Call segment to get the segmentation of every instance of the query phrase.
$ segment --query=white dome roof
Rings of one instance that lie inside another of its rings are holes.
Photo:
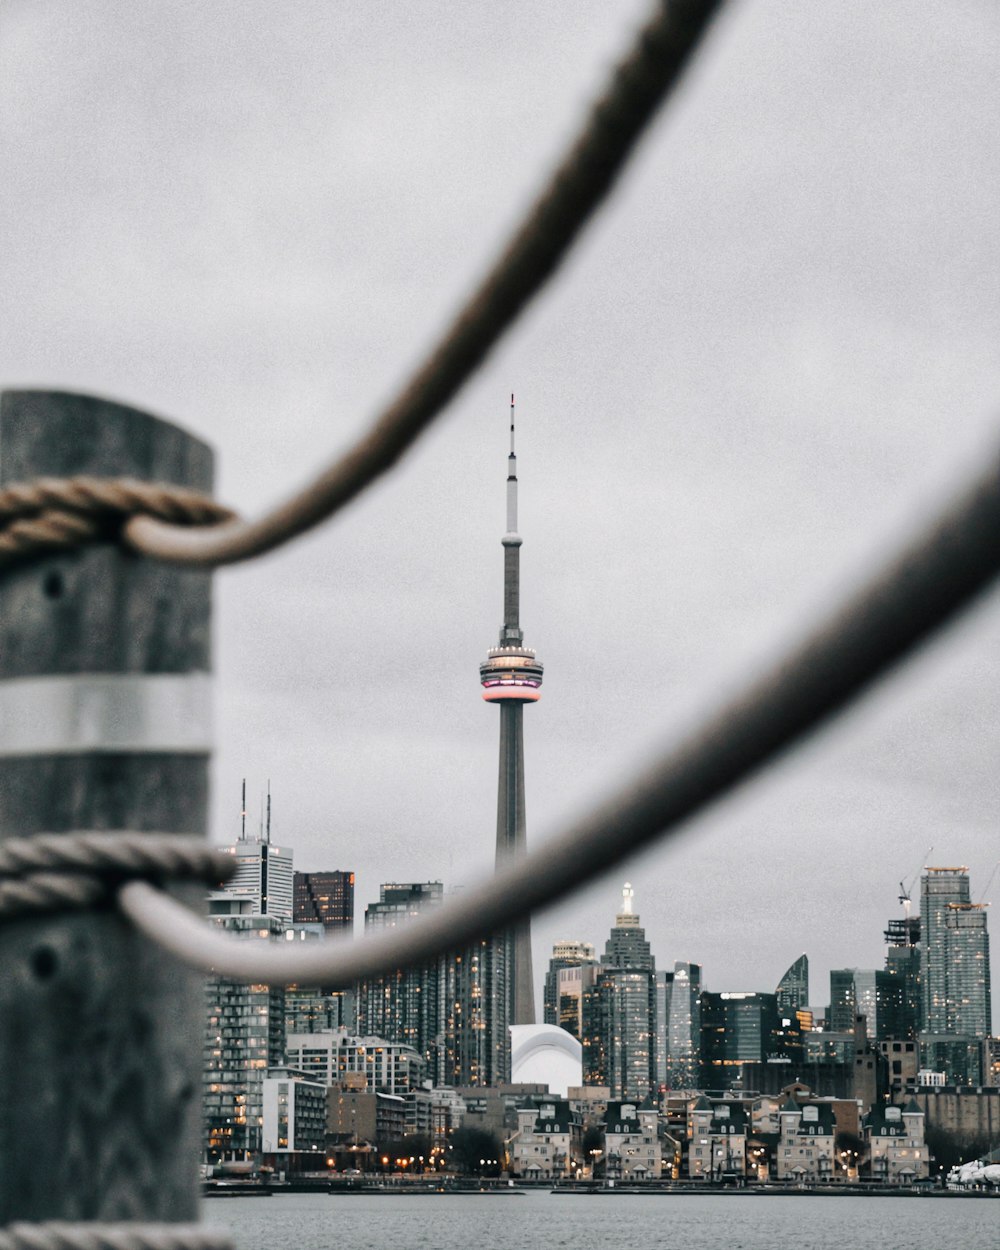
[[[553,1025],[511,1025],[511,1078],[514,1083],[539,1083],[547,1085],[551,1094],[565,1096],[569,1087],[582,1085],[582,1047],[580,1042],[567,1031]]]

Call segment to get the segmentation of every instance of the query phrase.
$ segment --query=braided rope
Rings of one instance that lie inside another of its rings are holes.
[[[0,844],[0,919],[36,911],[81,910],[109,900],[125,881],[138,880],[161,884],[169,880],[194,880],[214,885],[231,876],[236,864],[232,857],[193,839],[180,835],[85,831],[63,834],[41,834],[30,838],[10,840]]]
[[[19,1222],[0,1229],[0,1250],[233,1250],[233,1244],[228,1232],[195,1224],[111,1223],[75,1223],[53,1221],[41,1223]]]
[[[125,520],[138,514],[176,525],[211,525],[234,519],[235,514],[202,493],[183,487],[128,478],[99,478],[81,475],[65,479],[40,478],[30,482],[13,484],[0,492],[0,567],[41,551],[63,550],[102,540],[115,539]]]

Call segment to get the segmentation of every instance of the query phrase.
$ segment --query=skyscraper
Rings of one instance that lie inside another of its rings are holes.
[[[545,980],[543,1006],[545,1023],[564,1028],[578,1038],[582,1035],[582,1016],[583,994],[593,985],[596,956],[593,944],[580,941],[563,941],[555,944]]]
[[[780,980],[776,988],[777,1007],[780,1014],[791,1019],[795,1019],[798,1012],[805,1009],[809,1000],[809,968],[807,955],[803,954],[792,963]]]
[[[891,1035],[901,1039],[916,1040],[921,1021],[921,959],[920,916],[906,916],[889,920],[884,935],[887,946],[885,961],[885,972],[900,984],[901,1005],[897,1025],[897,1032]]]
[[[923,985],[922,1032],[929,1034],[951,1034],[983,1039],[991,1033],[990,961],[985,907],[971,902],[968,870],[964,867],[928,867],[921,880],[921,957]]]
[[[440,996],[443,959],[438,959],[419,967],[395,971],[360,983],[357,988],[357,1026],[359,1034],[376,1036],[411,1046],[425,1059],[431,1072],[436,1074],[442,1027]],[[365,909],[365,930],[385,930],[407,923],[422,913],[437,908],[443,902],[443,886],[441,882],[387,883],[380,885],[380,899]]]
[[[248,837],[246,831],[246,784],[244,780],[243,787],[243,808],[241,814],[241,833],[238,842],[218,848],[223,852],[233,855],[236,860],[236,870],[225,886],[225,892],[249,901],[252,913],[275,917],[286,922],[293,920],[293,854],[290,848],[282,848],[271,843],[271,795],[268,787],[266,822],[262,818],[258,837]]]
[[[349,935],[353,929],[354,917],[354,897],[355,875],[352,871],[295,872],[293,880],[293,918],[296,923],[321,923],[329,935],[340,932]]]
[[[674,963],[674,970],[668,988],[665,1005],[664,1051],[665,1055],[665,1083],[668,1089],[693,1089],[699,1087],[701,1058],[701,966],[694,963],[679,961]]]
[[[484,699],[500,707],[500,742],[496,860],[498,868],[526,851],[523,736],[523,706],[539,699],[543,667],[532,650],[524,646],[519,620],[519,553],[522,541],[517,528],[517,470],[515,448],[514,399],[511,395],[510,422],[510,451],[508,459],[506,531],[501,541],[504,551],[504,618],[497,647],[489,649],[487,660],[479,666]],[[504,960],[489,960],[492,965],[505,967],[506,986],[497,987],[493,996],[499,1008],[506,1006],[511,1024],[534,1024],[535,1016],[529,920],[520,921],[504,939],[508,948]]]
[[[585,994],[583,1052],[585,1083],[608,1085],[612,1098],[641,1100],[651,1093],[657,1078],[656,1008],[657,986],[655,963],[638,916],[634,911],[634,890],[627,882],[623,890],[622,908],[610,933],[593,988]]]

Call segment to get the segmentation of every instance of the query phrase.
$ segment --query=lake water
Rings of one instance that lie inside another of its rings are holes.
[[[519,1248],[526,1250],[652,1250],[912,1250],[996,1250],[1000,1245],[1000,1200],[741,1194],[707,1195],[557,1195],[536,1191],[520,1195],[285,1195],[205,1201],[204,1222],[229,1230],[239,1250],[485,1250]]]

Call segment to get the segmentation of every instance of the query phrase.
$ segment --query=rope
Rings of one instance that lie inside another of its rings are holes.
[[[678,83],[685,65],[722,0],[658,0],[656,10],[592,111],[581,134],[498,259],[421,366],[357,444],[293,497],[253,522],[234,521],[210,528],[181,530],[144,516],[129,520],[123,533],[127,544],[146,555],[183,564],[215,566],[244,560],[264,553],[300,535],[337,511],[397,461],[463,386],[533,296],[545,285],[590,217],[615,184],[634,145],[662,101]]]
[[[41,1223],[16,1223],[0,1229],[0,1250],[233,1250],[233,1244],[228,1232],[195,1224],[102,1223],[73,1223],[54,1221]]]
[[[704,716],[689,735],[537,851],[498,872],[489,883],[401,929],[358,943],[286,947],[234,941],[211,929],[175,901],[139,882],[126,884],[119,893],[119,906],[138,929],[178,958],[198,968],[238,980],[346,987],[355,981],[420,964],[508,926],[537,909],[549,905],[676,828],[683,821],[725,793],[818,726],[951,617],[994,579],[1000,567],[1000,455],[993,453],[975,481],[814,630],[717,709]]]
[[[213,885],[231,876],[236,864],[232,857],[184,835],[89,832],[45,834],[0,843],[0,918],[8,918],[29,912],[89,908],[110,900],[124,880],[144,880],[162,884],[172,880],[194,880]]]
[[[0,567],[41,551],[67,549],[116,537],[125,518],[143,515],[176,525],[207,525],[233,519],[234,513],[197,491],[165,484],[145,482],[129,478],[106,479],[78,476],[67,479],[40,478],[28,483],[14,484],[0,492]]]

